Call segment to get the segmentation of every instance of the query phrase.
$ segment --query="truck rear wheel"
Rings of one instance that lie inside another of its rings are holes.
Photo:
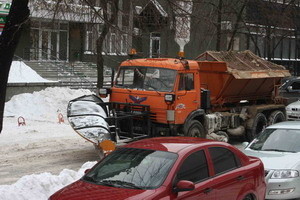
[[[188,127],[187,131],[186,131],[185,135],[191,137],[195,137],[206,138],[206,135],[205,130],[203,126],[199,121],[195,120],[191,120],[188,125],[187,127]]]
[[[253,120],[253,125],[252,123],[251,129],[247,130],[246,135],[247,133],[247,140],[250,142],[260,134],[267,125],[267,120],[264,114],[262,113],[257,113]]]
[[[283,112],[279,110],[275,110],[277,111],[273,111],[270,115],[268,119],[268,125],[270,125],[281,122],[286,121],[286,118]]]

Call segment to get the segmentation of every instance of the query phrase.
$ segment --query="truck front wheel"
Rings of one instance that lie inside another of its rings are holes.
[[[188,125],[187,127],[188,127],[185,133],[185,135],[191,137],[195,137],[206,138],[206,135],[205,130],[203,126],[199,121],[195,120],[191,120]]]

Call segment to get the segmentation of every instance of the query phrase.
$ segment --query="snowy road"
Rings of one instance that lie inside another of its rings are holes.
[[[0,138],[0,185],[8,184],[12,184],[22,177],[29,174],[36,174],[44,172],[50,172],[54,174],[58,174],[64,169],[71,169],[77,171],[85,162],[98,160],[98,157],[92,144],[86,141],[74,132],[71,127],[67,124],[50,123],[45,121],[28,121],[26,126],[22,126],[18,127],[16,118],[4,118],[4,128]]]

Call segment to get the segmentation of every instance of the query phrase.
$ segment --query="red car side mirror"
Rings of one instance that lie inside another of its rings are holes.
[[[177,192],[190,191],[191,191],[195,189],[195,184],[193,182],[184,180],[182,180],[178,182],[175,188],[176,193]]]
[[[84,174],[88,173],[91,169],[86,169],[84,172]]]

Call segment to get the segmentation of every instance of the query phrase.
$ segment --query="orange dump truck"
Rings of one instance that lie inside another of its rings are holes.
[[[249,51],[244,52],[206,52],[202,54],[195,60],[190,60],[170,58],[157,58],[135,59],[125,61],[121,64],[114,80],[113,88],[107,89],[101,89],[99,94],[103,97],[109,94],[109,102],[102,102],[97,100],[107,115],[104,118],[108,124],[108,128],[113,140],[129,139],[137,139],[145,137],[165,136],[175,136],[179,135],[201,137],[210,137],[227,141],[229,137],[242,137],[248,140],[252,140],[266,125],[286,120],[285,107],[281,98],[277,96],[277,89],[283,77],[290,76],[289,72],[282,66],[263,60]]]

